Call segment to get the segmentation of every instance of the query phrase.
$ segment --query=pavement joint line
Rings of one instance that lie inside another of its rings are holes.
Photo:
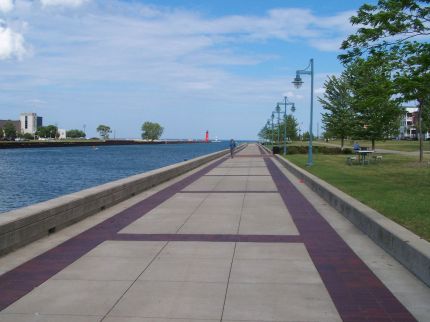
[[[213,190],[203,190],[199,191],[197,190],[193,191],[188,190],[184,191],[181,191],[177,193],[191,193],[189,194],[198,193],[242,193],[279,193],[279,191],[271,190],[248,190],[250,191],[242,190],[217,190],[219,191]]]
[[[189,241],[216,242],[234,242],[249,243],[247,242],[256,243],[303,243],[302,237],[299,235],[258,235],[224,234],[125,234],[121,233],[111,237],[112,238],[108,240],[117,241]]]
[[[202,166],[200,170],[172,184],[128,208],[75,236],[55,247],[43,253],[7,272],[0,276],[0,312],[4,309],[27,294],[34,289],[105,241],[110,239],[120,231],[131,223],[145,215],[150,211],[213,169],[227,160],[227,157],[222,157],[210,164]]]
[[[105,315],[103,317],[100,321],[101,322],[103,322],[112,311],[115,307],[121,300],[125,295],[142,275],[155,260],[165,248],[168,244],[170,242],[166,242],[165,244],[157,253],[151,260],[143,270],[130,285],[121,295],[115,302]]]
[[[257,175],[245,174],[239,175],[231,174],[228,174],[224,175],[205,175],[205,177],[216,177],[220,176],[227,177],[270,177],[270,175]]]
[[[206,196],[201,200],[197,206],[186,219],[182,225],[176,230],[176,234],[178,234],[178,233],[189,220],[197,211],[206,200],[208,199],[209,195],[210,194],[206,194]]]
[[[265,161],[283,200],[295,224],[307,250],[339,314],[343,321],[353,321],[374,320],[375,316],[382,320],[407,322],[416,320],[412,315],[354,252],[295,186],[281,171],[276,163],[268,157]]]

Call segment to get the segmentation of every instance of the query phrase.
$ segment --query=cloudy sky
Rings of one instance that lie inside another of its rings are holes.
[[[201,138],[206,130],[220,138],[254,139],[269,117],[276,104],[285,95],[297,105],[296,117],[303,129],[309,127],[309,110],[310,78],[305,76],[303,89],[295,90],[291,83],[297,69],[306,68],[310,58],[315,58],[315,94],[321,96],[323,83],[327,75],[339,73],[343,68],[336,59],[341,41],[354,30],[348,19],[365,1],[271,0],[133,0],[0,0],[0,119],[18,119],[20,113],[30,111],[43,116],[45,124],[56,124],[61,128],[85,128],[89,136],[96,136],[95,128],[103,123],[114,129],[117,137],[140,137],[140,125],[145,121],[159,122],[165,127],[164,138]],[[316,102],[315,133],[322,109]]]

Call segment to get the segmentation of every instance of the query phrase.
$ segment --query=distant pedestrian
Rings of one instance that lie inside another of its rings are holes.
[[[235,157],[234,156],[234,151],[236,147],[236,143],[232,138],[230,141],[230,150],[231,158]]]
[[[355,142],[353,146],[353,149],[356,154],[360,149],[360,144],[359,146],[358,142]]]

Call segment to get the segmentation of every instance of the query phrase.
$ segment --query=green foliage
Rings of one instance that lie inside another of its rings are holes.
[[[141,129],[143,133],[142,134],[142,139],[151,140],[151,141],[158,140],[161,136],[164,130],[164,129],[160,124],[151,122],[146,122],[142,125]]]
[[[11,122],[6,122],[4,125],[3,129],[4,133],[4,138],[8,140],[12,140],[16,138],[17,136],[17,132],[15,127],[13,123]]]
[[[286,135],[287,139],[292,140],[296,140],[298,137],[298,123],[296,119],[293,115],[290,114],[286,116],[283,126],[286,124]]]
[[[32,140],[34,139],[34,135],[30,133],[26,133],[20,136],[22,137],[22,138],[26,140]]]
[[[59,136],[57,127],[53,125],[49,125],[47,126],[37,128],[36,135],[42,138],[55,138]]]
[[[392,67],[392,74],[397,91],[402,97],[404,101],[418,101],[419,114],[425,119],[429,114],[423,113],[430,104],[430,72],[430,44],[423,37],[430,35],[430,0],[379,0],[377,5],[363,5],[359,10],[356,16],[351,17],[351,24],[361,26],[355,34],[349,36],[343,43],[341,48],[347,51],[338,57],[344,63],[350,63],[358,57],[371,57],[383,54]],[[423,148],[422,135],[420,135],[420,161],[423,161]],[[424,126],[418,121],[418,133],[423,133]]]
[[[322,114],[322,120],[326,131],[331,137],[335,136],[341,139],[341,148],[343,148],[344,139],[351,135],[356,122],[355,121],[355,114],[351,107],[351,90],[344,72],[340,77],[332,76],[327,79],[324,84],[325,92],[322,98],[317,98],[326,112]]]
[[[338,154],[350,154],[352,153],[352,149],[348,148],[344,149],[338,148],[340,147],[319,146],[313,146],[312,149],[313,153],[329,154],[333,155]],[[292,146],[288,146],[287,153],[288,154],[307,154],[308,152],[308,146],[303,145],[299,145],[299,146],[294,145]]]
[[[85,138],[86,136],[86,135],[83,131],[76,129],[71,129],[73,130],[68,130],[66,133],[66,137],[69,138]]]
[[[103,139],[104,140],[110,139],[109,138],[109,133],[111,133],[112,132],[110,127],[106,125],[99,125],[96,130]]]
[[[0,139],[1,141],[4,137],[4,132],[3,128],[0,128]]]

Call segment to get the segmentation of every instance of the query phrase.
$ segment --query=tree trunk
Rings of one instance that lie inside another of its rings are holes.
[[[341,137],[341,149],[343,152],[344,146],[344,137]]]
[[[371,142],[372,140],[372,149],[374,152],[375,148],[375,139],[372,138]]]
[[[419,142],[419,150],[420,148],[419,155],[419,162],[422,162],[423,160],[423,142],[422,123],[422,105],[424,103],[420,100],[419,99],[418,110],[418,124]]]

